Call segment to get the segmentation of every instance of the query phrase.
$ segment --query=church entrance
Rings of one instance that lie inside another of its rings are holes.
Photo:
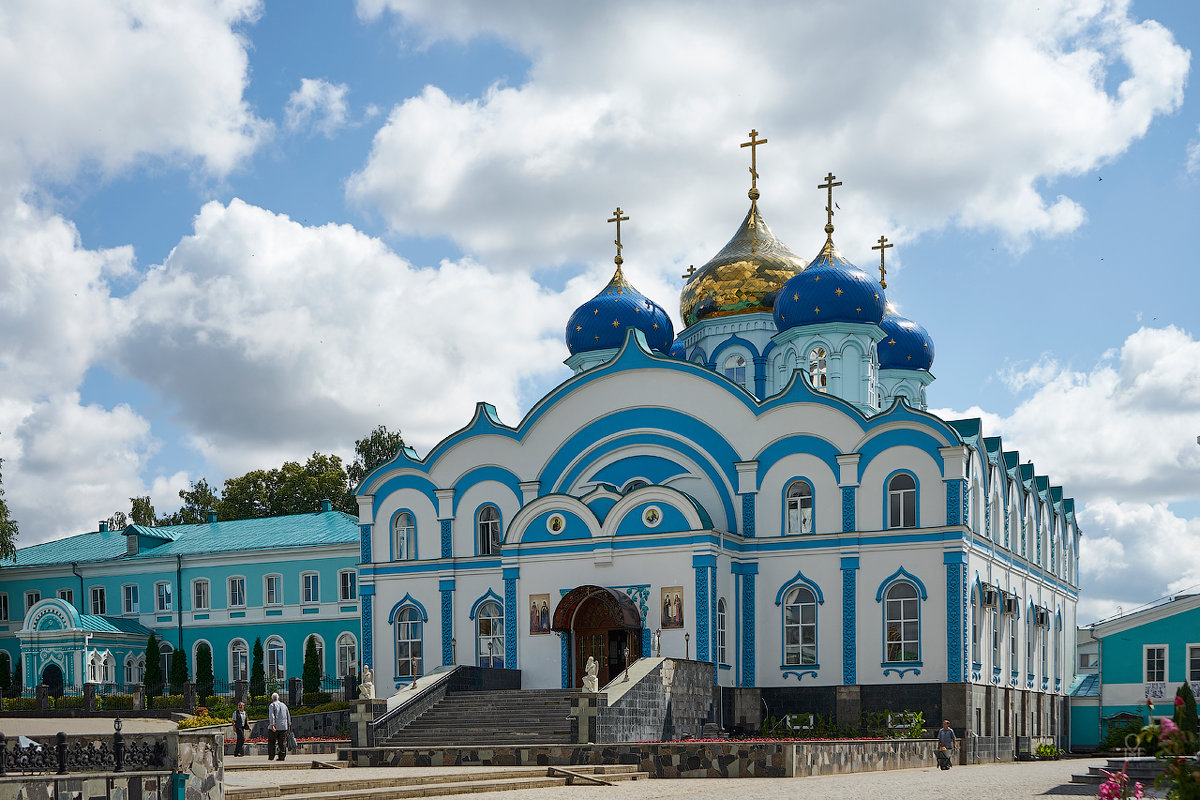
[[[598,666],[598,683],[602,687],[621,674],[627,664],[641,657],[641,636],[642,620],[636,607],[628,596],[622,592],[597,586],[581,586],[566,594],[556,607],[552,628],[570,637],[571,662],[567,673],[573,676],[573,688],[582,688],[588,657],[594,658]]]
[[[60,667],[55,664],[49,664],[43,671],[41,679],[41,684],[47,686],[47,691],[49,696],[57,698],[62,697],[64,692],[64,676]]]

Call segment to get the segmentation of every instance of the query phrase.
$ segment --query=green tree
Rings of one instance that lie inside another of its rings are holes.
[[[307,693],[319,691],[320,679],[320,659],[317,649],[315,636],[309,636],[306,641],[302,675],[302,682],[303,692]]]
[[[1196,699],[1189,683],[1185,681],[1177,690],[1176,697],[1182,699],[1182,704],[1177,703],[1175,707],[1174,720],[1181,730],[1192,733],[1197,733],[1200,726],[1200,720],[1198,720]]]
[[[364,477],[377,467],[391,459],[404,444],[401,432],[391,432],[384,425],[379,425],[365,437],[355,442],[355,458],[346,470],[351,492],[355,490]]]
[[[208,512],[218,509],[220,499],[210,486],[205,478],[192,482],[189,490],[180,490],[179,496],[183,503],[182,507],[174,513],[156,519],[156,525],[169,525],[192,524],[206,522]]]
[[[286,462],[278,468],[267,470],[258,469],[225,481],[222,498],[218,508],[219,518],[227,520],[255,518],[312,512],[318,510],[322,500],[327,499],[343,510],[348,496],[347,476],[339,457],[314,452],[304,464],[293,461]]]
[[[260,638],[256,638],[252,652],[252,664],[249,682],[249,689],[251,697],[257,697],[265,694],[265,680],[264,653],[262,643]]]
[[[274,482],[270,472],[258,469],[236,478],[232,478],[225,481],[222,499],[218,512],[221,519],[235,520],[267,517],[274,515],[275,499]]]
[[[197,646],[196,659],[196,674],[197,694],[202,700],[213,693],[214,677],[212,653],[211,649],[207,643],[202,643]]]
[[[170,679],[171,689],[173,694],[182,694],[184,689],[184,685],[189,679],[187,659],[186,655],[181,647],[173,652],[170,661]]]
[[[10,694],[13,677],[11,671],[10,656],[5,652],[0,654],[0,687],[6,695]]]
[[[2,473],[0,473],[0,560],[11,559],[15,561],[16,549],[16,541],[19,531],[18,522],[12,518],[4,498]],[[0,468],[3,464],[3,459],[0,459]]]
[[[144,678],[145,689],[148,696],[156,696],[162,693],[164,678],[162,671],[160,653],[157,638],[153,633],[149,635],[146,650],[146,666]]]
[[[130,517],[133,524],[148,526],[152,526],[156,523],[155,514],[155,510],[152,504],[149,496],[130,497],[131,507],[131,513]]]
[[[22,660],[18,659],[13,674],[11,686],[11,691],[14,696],[21,694],[24,689],[23,667]]]
[[[125,529],[128,525],[128,518],[123,511],[117,510],[107,520],[109,530],[114,531],[120,531]]]

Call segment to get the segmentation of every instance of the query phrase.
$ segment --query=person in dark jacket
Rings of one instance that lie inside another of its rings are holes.
[[[949,720],[944,720],[942,728],[937,731],[938,750],[937,754],[940,768],[944,770],[949,770],[952,762],[951,754],[957,747],[956,735],[950,725]]]
[[[234,756],[239,757],[244,756],[244,750],[245,734],[250,728],[244,702],[239,701],[232,717],[232,724],[234,729],[236,740]]]

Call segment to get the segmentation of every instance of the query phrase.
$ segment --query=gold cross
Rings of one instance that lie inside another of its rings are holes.
[[[834,187],[841,186],[842,182],[838,181],[834,181],[835,176],[830,171],[825,178],[826,183],[817,186],[818,189],[827,189],[827,205],[826,209],[827,213],[827,233],[832,234],[832,221],[834,204],[832,200],[832,190]]]
[[[607,220],[609,223],[616,222],[616,239],[613,241],[617,248],[617,253],[613,261],[619,266],[623,263],[621,252],[623,246],[621,242],[620,223],[629,219],[629,216],[622,216],[622,209],[618,206],[614,213],[614,217]]]
[[[685,274],[681,275],[681,278],[686,279],[690,279],[696,270],[695,266],[690,264],[689,268]]]
[[[752,152],[752,162],[750,168],[750,173],[752,177],[752,189],[756,187],[756,183],[758,175],[756,168],[756,150],[757,146],[767,143],[768,139],[757,139],[758,134],[757,130],[753,129],[749,132],[750,141],[740,144],[740,147],[750,147]]]
[[[881,235],[877,245],[872,247],[871,249],[880,251],[880,263],[881,287],[887,289],[885,261],[884,258],[886,249],[894,247],[894,245],[888,242],[885,236]]]

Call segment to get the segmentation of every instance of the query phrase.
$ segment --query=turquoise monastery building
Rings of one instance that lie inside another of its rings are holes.
[[[752,186],[749,210],[719,254],[684,278],[678,335],[663,307],[637,290],[625,273],[618,208],[616,269],[608,285],[571,315],[564,334],[571,377],[544,397],[517,424],[505,424],[488,404],[423,456],[406,447],[366,477],[358,489],[363,656],[381,692],[402,687],[439,666],[461,663],[521,669],[524,687],[580,687],[587,657],[598,659],[602,685],[639,655],[660,654],[709,661],[726,724],[749,723],[766,708],[771,715],[815,713],[856,723],[860,711],[913,709],[985,736],[1064,736],[1065,697],[1073,667],[1080,533],[1071,498],[974,419],[946,420],[926,411],[934,357],[934,340],[922,326],[890,309],[883,255],[878,277],[849,262],[834,242],[832,174],[823,183],[829,222],[799,255],[777,238],[758,210],[759,191]]]
[[[102,522],[97,531],[19,549],[14,563],[0,568],[0,655],[14,671],[19,662],[25,686],[75,687],[94,682],[104,691],[122,691],[144,680],[147,641],[152,630],[159,638],[164,670],[172,652],[187,652],[190,677],[195,678],[197,646],[206,642],[211,649],[215,679],[222,682],[248,679],[254,642],[261,639],[268,681],[300,677],[307,638],[316,638],[324,675],[339,676],[358,670],[360,647],[358,576],[358,527],[353,517],[334,510],[326,501],[318,512],[272,518],[217,522],[213,514],[207,523],[161,527],[133,525],[117,532]]]

